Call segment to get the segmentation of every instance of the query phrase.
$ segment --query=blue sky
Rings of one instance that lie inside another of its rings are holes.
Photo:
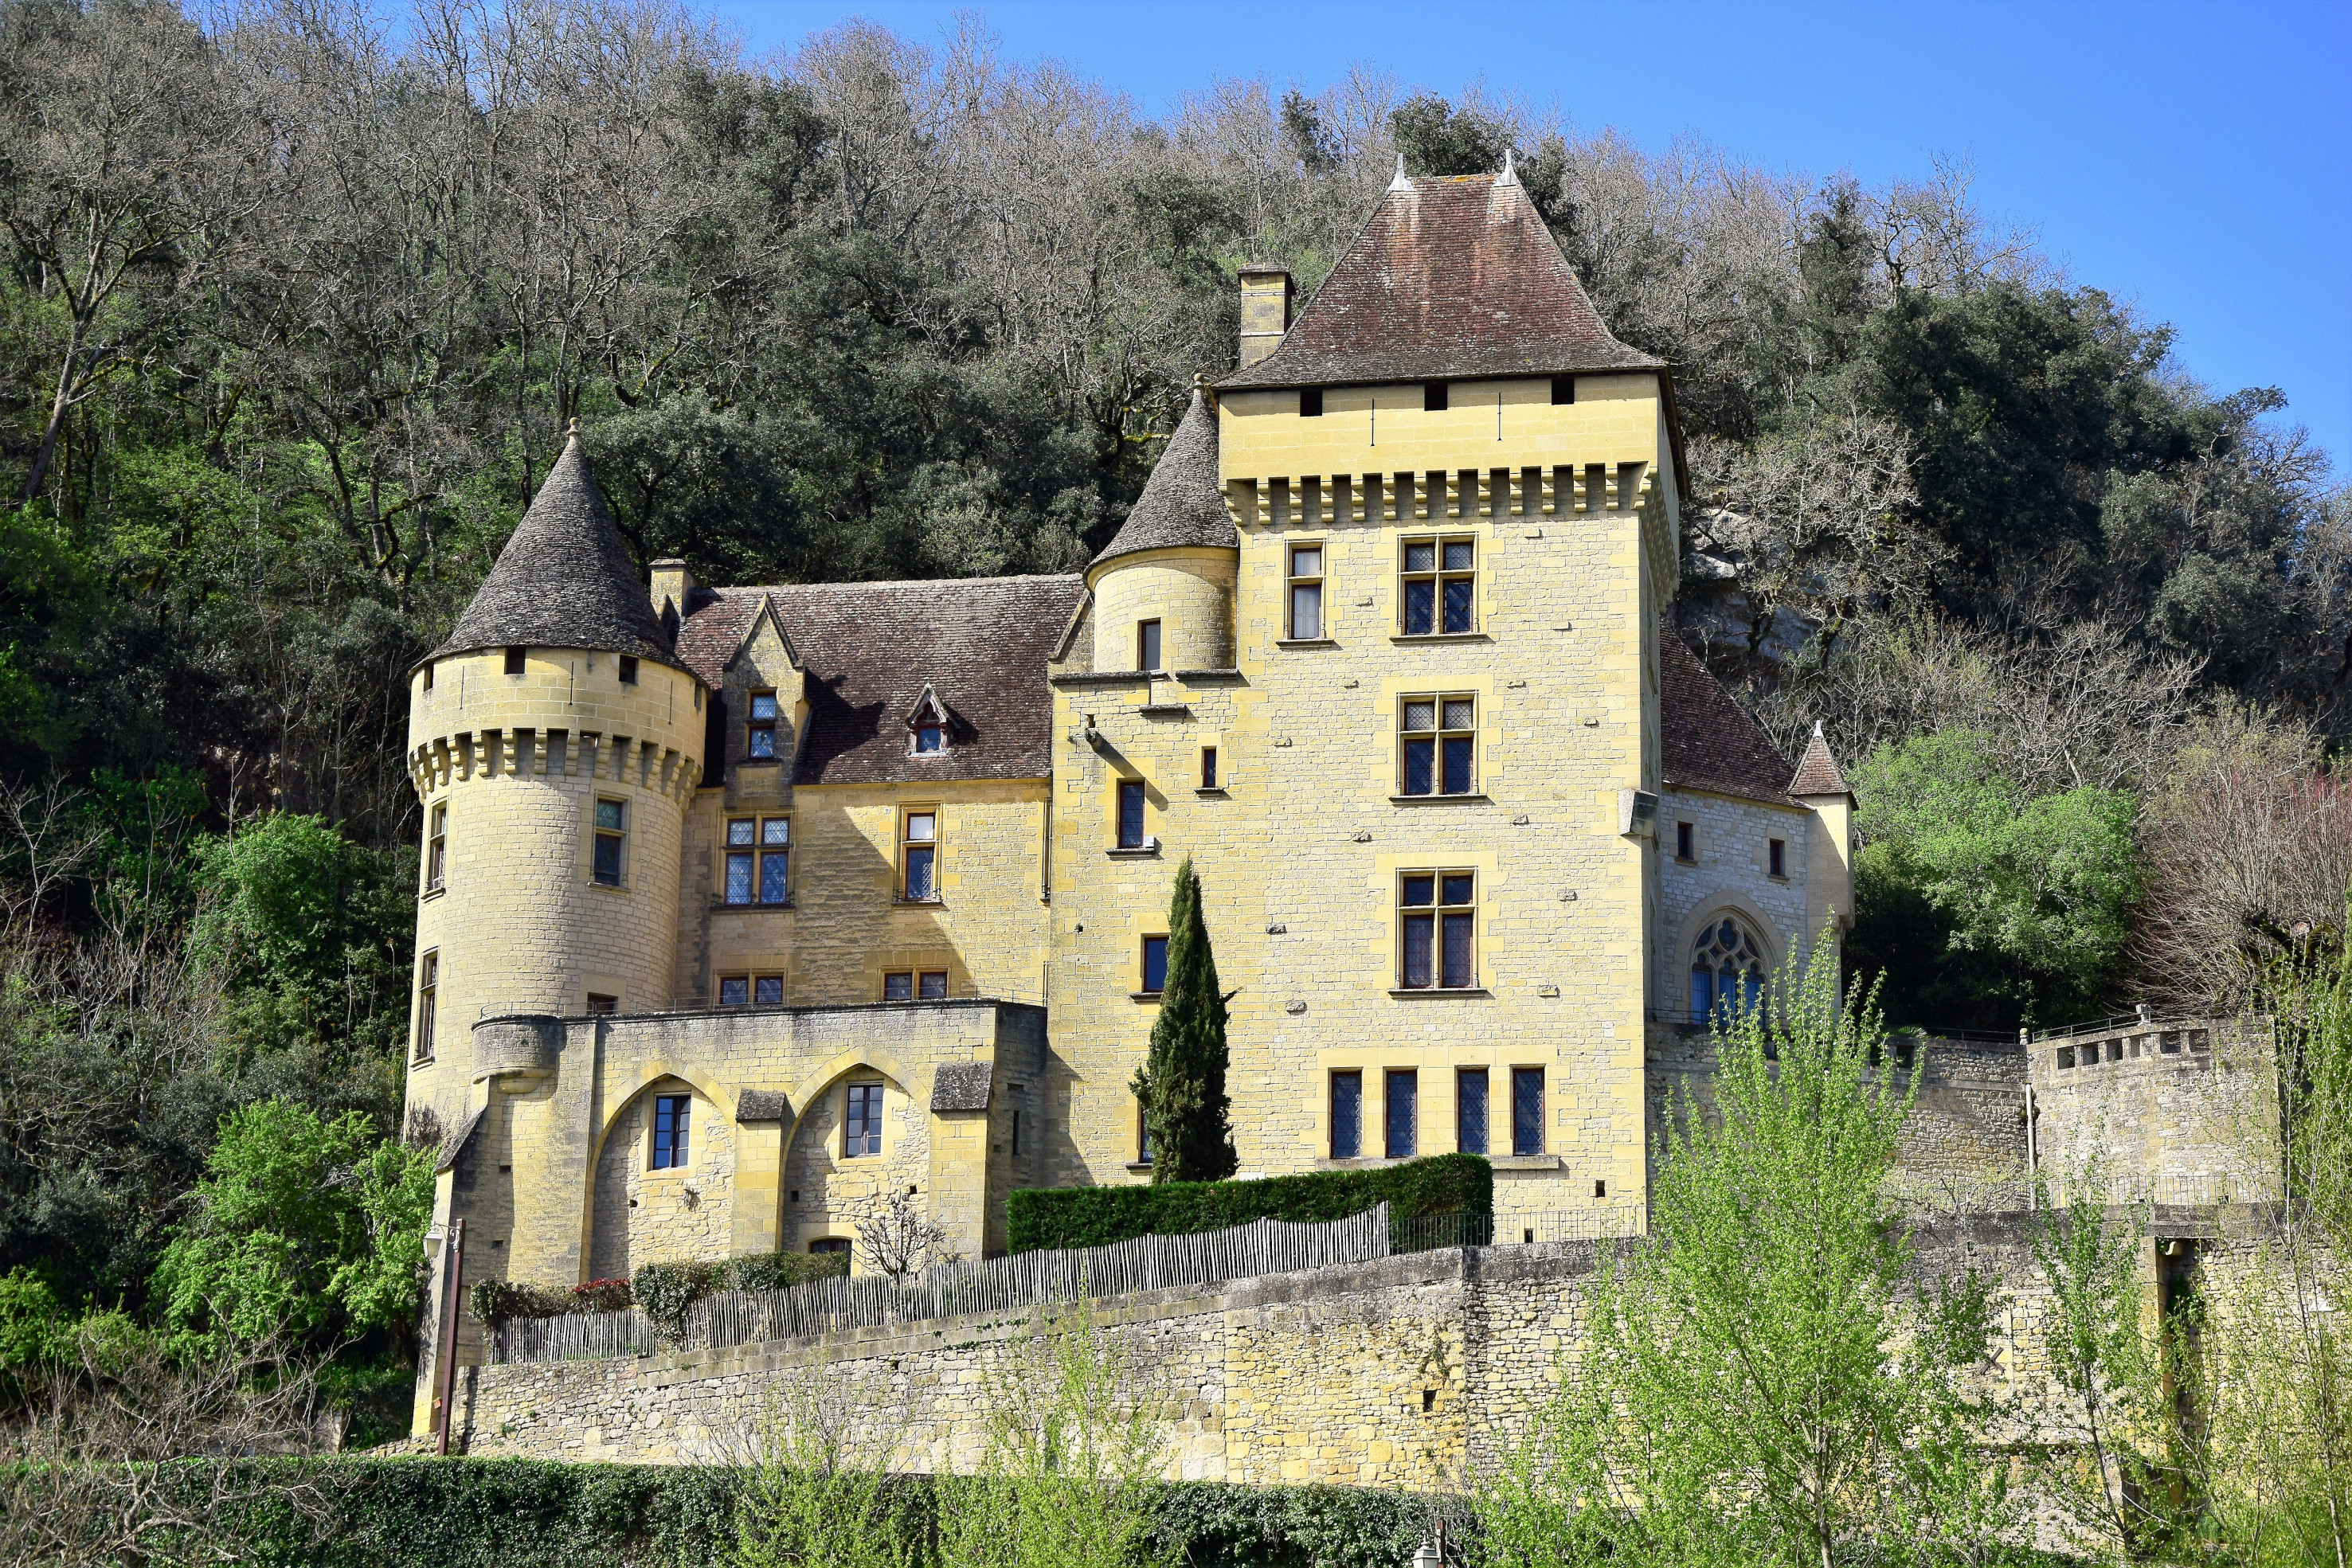
[[[1973,162],[1978,204],[1992,219],[2032,227],[2046,255],[2179,330],[2176,352],[2188,371],[2219,389],[2276,384],[2345,476],[2352,476],[2352,0],[2326,4],[1945,5],[1483,4],[1471,0],[1092,5],[1017,0],[971,6],[905,0],[719,0],[717,14],[758,52],[860,16],[919,41],[937,42],[960,10],[979,16],[1012,60],[1054,59],[1129,96],[1152,114],[1218,76],[1258,76],[1318,91],[1357,61],[1449,94],[1468,83],[1558,110],[1579,130],[1614,126],[1644,147],[1690,134],[1769,170],[1821,175],[1849,169],[1865,183],[1924,173],[1938,153]]]

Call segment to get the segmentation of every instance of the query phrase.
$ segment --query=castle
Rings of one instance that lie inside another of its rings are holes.
[[[1129,1085],[1156,1016],[1173,872],[1192,857],[1230,1008],[1232,1122],[1244,1176],[1473,1150],[1492,1157],[1500,1220],[1640,1228],[1655,1040],[1791,967],[1851,914],[1851,795],[1820,735],[1793,768],[1666,628],[1686,483],[1669,366],[1612,338],[1511,170],[1498,175],[1396,181],[1303,308],[1281,268],[1244,269],[1238,368],[1198,388],[1125,526],[1078,576],[719,588],[667,559],[638,577],[575,437],[446,642],[412,672],[408,763],[425,810],[409,1103],[447,1129],[435,1222],[467,1221],[464,1272],[562,1287],[660,1260],[841,1249],[884,1194],[908,1196],[965,1256],[1000,1250],[1011,1188],[1149,1181],[1150,1155]]]

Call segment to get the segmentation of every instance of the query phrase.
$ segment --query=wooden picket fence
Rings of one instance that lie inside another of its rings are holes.
[[[718,1291],[690,1307],[678,1348],[717,1348],[982,1312],[1023,1311],[1083,1297],[1101,1297],[1372,1260],[1391,1256],[1390,1214],[1386,1203],[1356,1216],[1324,1223],[1292,1223],[1268,1219],[1218,1231],[1177,1236],[1146,1236],[1103,1247],[1036,1251],[978,1262],[950,1264],[900,1279],[877,1274],[841,1277],[769,1291]],[[493,1361],[505,1364],[648,1354],[661,1346],[656,1329],[641,1311],[508,1321],[494,1334]]]

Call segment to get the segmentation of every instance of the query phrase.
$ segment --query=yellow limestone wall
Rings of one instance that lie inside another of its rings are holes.
[[[428,828],[436,806],[448,806],[446,877],[440,893],[425,891],[420,857],[417,954],[439,953],[438,1035],[432,1061],[412,1067],[407,1098],[453,1125],[466,1110],[472,1067],[470,1028],[485,1010],[583,1014],[589,993],[615,996],[624,1009],[656,1005],[670,996],[682,820],[700,776],[704,721],[698,680],[681,671],[644,660],[635,686],[622,685],[614,654],[577,650],[529,649],[524,674],[506,675],[502,650],[439,660],[429,691],[421,672],[412,676],[408,760]],[[621,887],[604,887],[593,881],[593,816],[600,797],[627,803],[628,841]]]
[[[1582,377],[1574,405],[1552,405],[1549,381],[1454,383],[1451,410],[1423,413],[1420,386],[1329,390],[1321,419],[1301,419],[1294,392],[1234,394],[1220,406],[1223,479],[1241,533],[1234,620],[1238,675],[1147,681],[1131,674],[1130,630],[1094,626],[1095,668],[1057,671],[1051,1033],[1061,1063],[1050,1115],[1070,1130],[1055,1181],[1141,1180],[1129,1079],[1144,1054],[1157,1005],[1139,989],[1141,937],[1163,931],[1173,871],[1188,852],[1200,871],[1221,978],[1232,1000],[1230,1091],[1242,1170],[1275,1174],[1328,1166],[1328,1079],[1335,1069],[1363,1071],[1365,1155],[1381,1156],[1386,1070],[1418,1069],[1420,1154],[1454,1148],[1454,1069],[1487,1066],[1499,1207],[1508,1212],[1612,1207],[1640,1200],[1643,1189],[1643,1029],[1649,844],[1619,835],[1619,789],[1657,789],[1654,622],[1673,578],[1671,488],[1653,482],[1665,429],[1654,377]],[[1397,874],[1411,868],[1473,868],[1478,874],[1477,991],[1398,995]],[[1397,706],[1405,693],[1475,693],[1479,799],[1398,802]],[[1471,533],[1479,548],[1478,632],[1466,637],[1402,638],[1397,573],[1406,534]],[[1313,539],[1325,548],[1324,639],[1285,645],[1286,546]],[[1541,1065],[1549,1081],[1545,1155],[1509,1158],[1509,1068]],[[1143,779],[1156,855],[1116,850],[1116,780]],[[1092,615],[1125,604],[1117,560],[1097,573]],[[1219,747],[1222,789],[1199,789],[1200,749]]]

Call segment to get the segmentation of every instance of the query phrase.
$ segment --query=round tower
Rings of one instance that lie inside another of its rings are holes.
[[[675,656],[574,435],[448,640],[412,671],[407,761],[424,809],[407,1103],[433,1109],[446,1127],[463,1114],[475,1072],[473,1027],[481,1018],[519,1012],[566,1016],[661,1007],[671,1000],[684,817],[702,771],[706,688]]]
[[[1234,600],[1240,542],[1222,494],[1216,412],[1197,385],[1188,409],[1118,536],[1087,569],[1087,585],[1094,593],[1095,666],[1097,670],[1155,668],[1165,670],[1230,669],[1235,664]]]

